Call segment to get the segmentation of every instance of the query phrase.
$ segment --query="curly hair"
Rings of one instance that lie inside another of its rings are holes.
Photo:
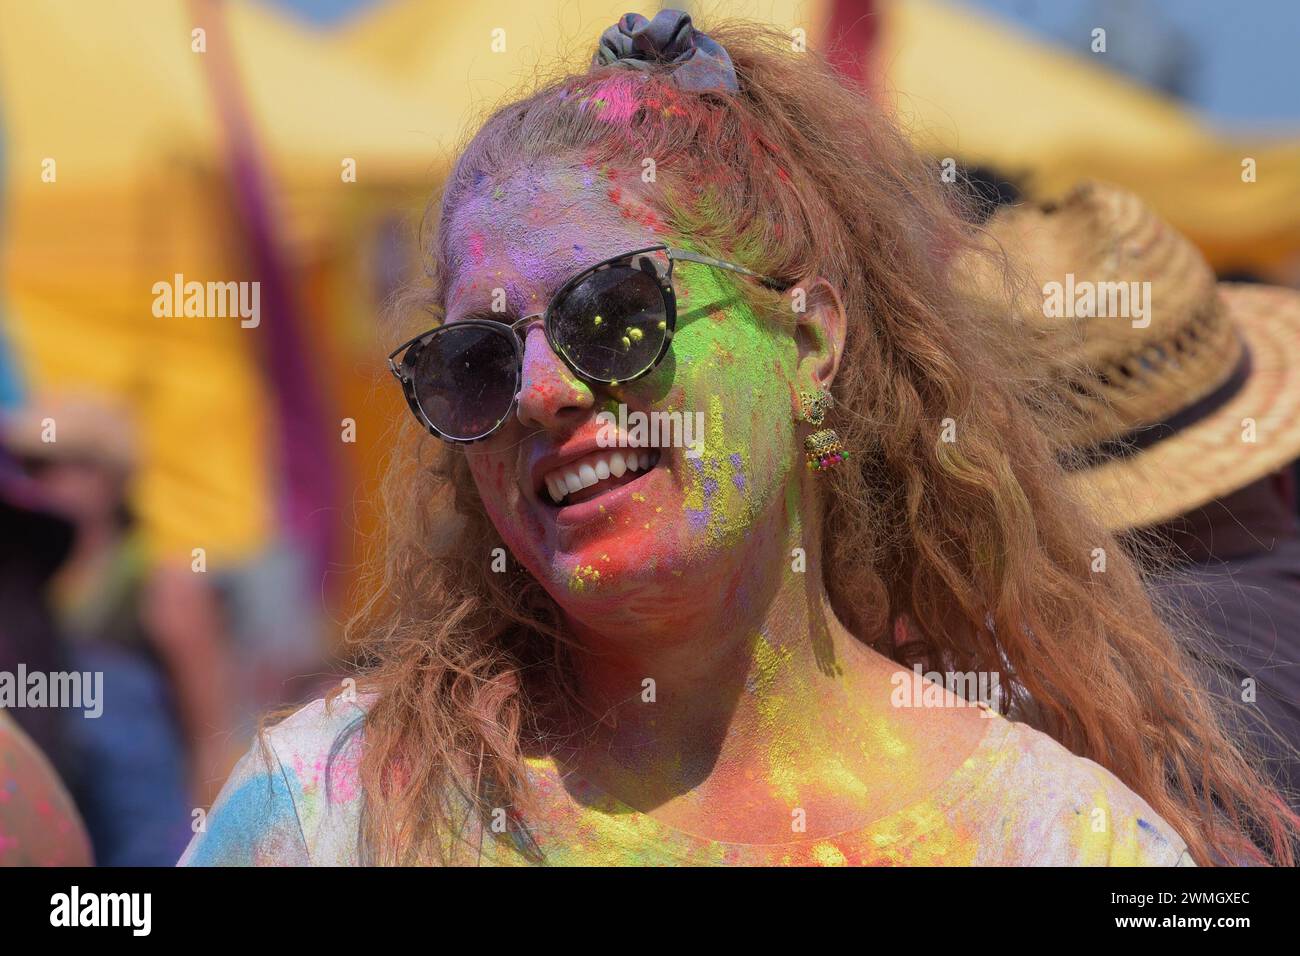
[[[1174,636],[1152,605],[1133,561],[1086,507],[1066,494],[1051,423],[1034,404],[1036,386],[1004,307],[970,291],[956,263],[966,254],[988,254],[931,160],[919,155],[883,108],[841,83],[818,55],[792,50],[788,36],[751,23],[726,23],[708,30],[733,57],[740,93],[682,91],[664,75],[599,67],[554,79],[492,114],[463,149],[424,228],[427,275],[411,295],[437,315],[458,262],[442,228],[472,187],[548,157],[639,170],[643,157],[655,157],[658,180],[649,198],[671,230],[702,251],[788,282],[810,274],[825,276],[839,291],[849,320],[843,358],[833,386],[840,434],[855,456],[826,476],[822,567],[835,612],[857,637],[900,662],[916,651],[953,669],[998,672],[1010,706],[1075,754],[1099,762],[1152,806],[1187,842],[1195,860],[1292,863],[1297,821],[1233,741]],[[523,754],[545,735],[554,715],[575,705],[571,648],[557,604],[523,568],[494,574],[480,556],[503,543],[485,513],[463,455],[432,440],[412,420],[399,427],[381,501],[387,516],[361,584],[362,602],[348,629],[373,700],[365,720],[363,845],[376,863],[455,862],[495,806],[526,818],[530,803]],[[792,321],[766,291],[738,282],[737,289],[773,322]],[[1097,546],[1110,555],[1106,573],[1092,573],[1089,559]],[[899,620],[914,640],[907,648],[894,641]],[[619,123],[592,106],[618,104]]]

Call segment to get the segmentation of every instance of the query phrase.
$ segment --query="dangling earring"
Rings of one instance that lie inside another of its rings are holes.
[[[807,456],[807,467],[816,471],[824,471],[846,460],[849,456],[835,430],[830,428],[823,428],[805,438],[804,445]],[[816,392],[800,391],[801,419],[819,429],[833,403],[832,394],[824,388]]]

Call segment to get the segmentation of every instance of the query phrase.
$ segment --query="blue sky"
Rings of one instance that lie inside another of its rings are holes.
[[[1123,60],[1138,72],[1178,76],[1187,97],[1207,120],[1222,126],[1300,131],[1300,0],[956,0],[964,5],[992,13],[1019,25],[1024,30],[1087,55],[1091,26],[1106,25],[1111,61]],[[331,24],[377,0],[267,0],[316,23]],[[661,4],[629,0],[629,9],[653,9]],[[464,2],[460,0],[427,0],[431,2]],[[560,4],[565,0],[535,0]]]
[[[1024,29],[1086,53],[1090,23],[1106,18],[1109,10],[1127,8],[1155,23],[1163,21],[1185,37],[1188,51],[1187,96],[1208,119],[1221,124],[1300,130],[1300,0],[1041,0],[964,0],[965,5],[988,11],[1019,24]],[[1130,54],[1149,67],[1159,54],[1151,42],[1138,41]],[[1110,27],[1107,37],[1112,47],[1123,40],[1123,27]]]

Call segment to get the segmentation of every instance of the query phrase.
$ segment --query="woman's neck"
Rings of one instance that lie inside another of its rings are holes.
[[[922,760],[922,723],[891,705],[891,677],[899,669],[855,638],[836,617],[825,589],[816,540],[807,540],[780,515],[753,536],[721,588],[691,585],[699,606],[689,617],[646,618],[636,629],[620,626],[618,634],[574,625],[584,650],[578,661],[579,687],[593,718],[585,733],[573,734],[565,763],[631,805],[687,827],[699,825],[691,811],[707,804],[719,839],[740,837],[789,835],[791,810],[816,806],[829,833],[851,828],[875,805],[903,801],[915,790],[947,779],[942,758],[935,765]],[[806,549],[807,570],[791,570],[796,548]],[[728,806],[738,809],[732,819],[722,809]]]

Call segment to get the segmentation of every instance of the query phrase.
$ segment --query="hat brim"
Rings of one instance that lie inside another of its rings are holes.
[[[1290,289],[1262,285],[1221,283],[1217,291],[1251,350],[1251,373],[1239,391],[1219,409],[1147,449],[1069,475],[1077,494],[1088,501],[1108,527],[1115,531],[1155,525],[1191,511],[1274,472],[1300,457],[1300,293]],[[1249,429],[1248,418],[1254,421],[1253,442]]]

